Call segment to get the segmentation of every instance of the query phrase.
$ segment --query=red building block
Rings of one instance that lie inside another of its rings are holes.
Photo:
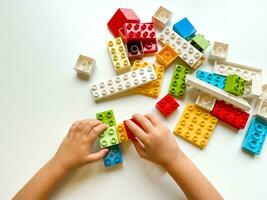
[[[152,23],[125,23],[123,27],[124,27],[124,32],[125,36],[127,39],[127,41],[138,40],[142,40],[140,41],[147,40],[151,40],[156,38],[156,34],[154,28],[154,24]]]
[[[160,100],[156,105],[156,106],[162,114],[166,117],[167,117],[179,107],[179,106],[178,102],[170,95],[168,94]]]
[[[145,55],[150,54],[156,53],[158,51],[158,47],[157,42],[155,37],[154,39],[150,40],[142,41],[143,46],[143,50]]]
[[[230,104],[226,104],[224,101],[216,100],[216,102],[212,111],[211,114],[216,117],[220,120],[233,127],[239,130],[239,129],[243,129],[246,125],[247,121],[249,117],[249,113],[243,111],[237,108]]]
[[[133,59],[142,58],[144,56],[144,52],[142,43],[139,41],[129,41],[131,42],[127,42],[126,46],[128,57],[129,59]]]
[[[132,132],[128,127],[126,124],[126,121],[123,122],[125,127],[128,138],[132,140],[133,138],[134,140],[135,136]],[[141,125],[138,121],[133,118],[131,119],[130,120],[136,124],[138,126],[143,129]]]
[[[115,13],[107,24],[108,27],[115,37],[117,37],[119,36],[119,32],[118,31],[126,22],[135,23],[140,23],[140,20],[136,14],[132,9],[120,8],[115,12]]]

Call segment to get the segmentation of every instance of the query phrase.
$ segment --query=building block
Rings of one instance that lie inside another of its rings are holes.
[[[142,41],[129,41],[131,42],[127,42],[126,44],[128,56],[129,59],[133,59],[142,58],[144,55],[144,51],[143,46],[141,42]]]
[[[97,120],[101,121],[101,122],[106,124],[110,126],[114,126],[116,123],[116,122],[113,111],[111,110],[106,110],[108,111],[104,111],[102,112],[96,113],[96,116]]]
[[[258,106],[257,105],[257,110],[256,115],[257,115],[262,118],[266,120],[267,122],[267,99],[261,99]]]
[[[158,103],[157,101],[156,108],[166,117],[167,117],[176,110],[179,106],[179,104],[177,102],[171,95],[168,94],[162,98]]]
[[[193,104],[188,104],[183,112],[183,113],[175,128],[174,133],[179,136],[195,145],[200,148],[202,149],[207,145],[208,141],[211,136],[213,131],[216,126],[218,121],[216,117],[214,117],[206,111],[200,108]]]
[[[260,98],[260,97],[262,93],[262,83],[261,79],[252,79],[248,81],[245,81],[244,92],[243,97],[248,98],[258,98],[256,99]]]
[[[202,81],[191,75],[186,75],[186,84],[207,93],[212,96],[216,97],[217,99],[221,99],[241,109],[246,111],[250,110],[251,106],[247,101],[239,97],[232,95],[225,91],[221,89]]]
[[[117,124],[116,127],[117,134],[119,141],[119,143],[127,142],[129,139],[127,135],[126,129],[124,125],[124,123],[119,123],[121,124]]]
[[[149,83],[157,79],[157,76],[153,66],[149,66],[143,68],[128,72],[129,73],[122,74],[101,82],[93,84],[91,88],[92,96],[94,101],[96,101],[109,97],[113,96],[120,93],[125,92],[129,90]]]
[[[101,148],[105,148],[110,146],[118,144],[119,142],[117,135],[115,126],[109,126],[106,130],[99,135],[100,146]]]
[[[185,78],[186,75],[191,73],[191,68],[179,65],[175,65],[175,66],[172,78],[170,84],[168,93],[172,95],[177,97],[181,97],[184,96],[186,87]]]
[[[254,116],[252,120],[248,129],[242,145],[242,149],[245,151],[250,153],[254,155],[258,155],[260,154],[265,141],[266,136],[267,132],[267,122],[260,118],[256,116]]]
[[[226,77],[225,85],[224,90],[228,92],[237,96],[242,96],[244,94],[245,86],[245,80],[238,76],[239,75],[234,74],[232,75],[230,75]]]
[[[182,19],[173,25],[173,30],[182,37],[187,40],[189,40],[195,35],[196,31],[195,27],[193,26],[189,20],[186,17]]]
[[[107,167],[111,167],[122,163],[122,154],[120,150],[118,143],[117,145],[115,145],[108,147],[109,151],[104,157],[103,159],[104,163],[104,166]]]
[[[263,84],[265,85],[262,85],[262,89],[261,98],[263,99],[267,99],[267,84]]]
[[[224,43],[218,42],[215,41],[213,45],[213,47],[211,51],[210,59],[217,60],[226,60],[227,58],[228,53],[228,49],[229,45]]]
[[[122,39],[119,37],[112,40],[110,40],[107,42],[107,46],[113,63],[116,74],[121,74],[126,72],[129,71],[130,67],[130,62],[127,56],[127,55]]]
[[[224,76],[211,73],[201,70],[198,70],[196,74],[196,77],[201,80],[217,87],[221,89],[224,89],[225,85],[226,77]]]
[[[197,98],[196,103],[196,105],[205,110],[209,112],[213,110],[216,100],[216,98],[204,92],[200,92],[200,93]]]
[[[198,34],[192,38],[191,45],[192,45],[201,52],[202,52],[209,47],[210,43],[209,41],[205,39],[203,35],[199,34]]]
[[[149,55],[157,52],[158,51],[158,47],[156,38],[154,38],[154,39],[142,41],[141,42],[143,46],[143,50],[145,55]]]
[[[179,58],[185,62],[186,64],[195,69],[199,67],[205,60],[205,56],[198,50],[183,38],[173,31],[170,27],[166,27],[159,35],[158,37],[158,41],[164,46],[164,45],[169,44],[178,54]]]
[[[173,50],[171,46],[167,44],[168,45],[166,45],[156,54],[156,58],[158,62],[166,67],[166,68],[170,66],[178,56],[177,52],[174,50]]]
[[[140,21],[140,20],[136,14],[132,9],[123,8],[119,8],[115,13],[107,24],[107,25],[109,29],[115,37],[117,37],[119,36],[119,32],[118,31],[124,24],[128,22],[139,23]]]
[[[83,76],[87,78],[90,78],[92,75],[94,71],[95,67],[95,59],[85,56],[81,55],[79,55],[78,59],[74,68],[74,69],[78,74]]]
[[[126,120],[123,122],[125,127],[128,138],[131,139],[131,140],[135,138],[135,136],[132,132],[128,127],[126,124]],[[143,129],[141,125],[138,121],[133,118],[131,119],[130,120],[136,124],[138,126]]]
[[[155,27],[159,29],[160,30],[161,30],[166,27],[169,23],[171,19],[173,14],[168,10],[162,6],[160,6],[152,17],[152,22],[154,23]]]
[[[243,111],[239,109],[234,107],[233,105],[225,103],[224,101],[216,100],[216,102],[212,111],[211,114],[216,117],[220,120],[233,127],[237,129],[237,130],[245,128],[247,121],[249,117],[249,113]]]

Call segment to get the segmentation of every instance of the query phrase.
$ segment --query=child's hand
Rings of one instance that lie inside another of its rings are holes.
[[[143,158],[158,164],[162,166],[162,167],[166,167],[182,153],[178,146],[175,140],[174,136],[168,128],[161,122],[157,118],[150,114],[144,116],[140,114],[136,114],[132,116],[142,125],[143,130],[130,120],[127,120],[127,125],[134,134],[138,139],[133,140],[134,145],[139,155]]]
[[[63,169],[68,171],[77,167],[96,161],[104,157],[108,150],[109,149],[103,149],[96,153],[91,153],[91,150],[99,134],[109,127],[98,120],[88,119],[87,120],[83,120],[75,122],[71,127],[67,135],[64,139],[54,157],[53,160],[63,168]]]

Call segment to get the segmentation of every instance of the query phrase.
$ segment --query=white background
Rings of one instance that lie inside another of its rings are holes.
[[[112,36],[105,25],[118,7],[133,8],[143,22],[150,21],[152,15],[161,4],[174,13],[172,20],[172,24],[185,16],[189,17],[194,26],[209,39],[229,43],[229,61],[265,68],[266,64],[267,40],[266,18],[267,20],[266,3],[262,1],[252,1],[248,4],[244,1],[204,1],[161,1],[157,0],[143,1],[130,1],[48,0],[44,1],[28,0],[0,0],[0,93],[0,199],[10,199],[54,153],[73,122],[79,119],[95,117],[95,113],[109,109],[113,109],[117,122],[130,118],[136,112],[144,113],[151,112],[162,118],[172,131],[187,101],[192,102],[197,94],[195,90],[188,94],[186,100],[179,100],[180,105],[179,110],[168,119],[164,119],[154,107],[158,100],[136,95],[128,96],[97,104],[92,101],[89,89],[90,84],[97,80],[115,75],[105,43]],[[68,176],[62,183],[55,193],[52,199],[72,200],[77,199],[97,199],[101,200],[112,199],[144,199],[148,200],[177,199],[184,199],[184,195],[167,174],[157,166],[140,159],[131,144],[122,145],[123,157],[123,166],[110,169],[104,169],[102,161],[81,168]],[[266,144],[260,156],[254,158],[244,153],[240,148],[246,131],[237,132],[219,123],[209,142],[208,146],[202,151],[177,136],[177,141],[183,150],[218,189],[226,199],[266,199],[267,163],[267,149]],[[87,55],[95,58],[97,65],[93,78],[88,82],[78,79],[73,68],[79,54]],[[169,68],[164,77],[161,97],[166,94],[173,69]],[[209,64],[204,64],[202,68],[209,70]]]

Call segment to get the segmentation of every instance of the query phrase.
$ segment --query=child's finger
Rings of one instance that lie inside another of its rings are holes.
[[[140,156],[140,157],[145,158],[146,156],[145,149],[142,145],[141,143],[140,145],[140,143],[137,139],[133,139],[132,141],[137,152]]]
[[[151,122],[144,116],[140,114],[134,114],[133,117],[135,119],[141,124],[143,129],[147,132],[152,131],[150,130],[154,128]]]
[[[87,156],[86,161],[86,163],[90,163],[101,159],[108,153],[109,149],[103,149],[99,151],[100,152],[93,153]]]
[[[98,125],[102,123],[101,122],[97,120],[84,120],[84,127],[82,129],[81,133],[84,134],[88,135],[93,128]]]
[[[94,142],[97,138],[99,135],[100,134],[108,128],[108,126],[109,125],[105,124],[102,123],[94,127],[93,128],[88,135],[89,141],[90,142]]]
[[[158,118],[151,114],[146,114],[145,117],[146,117],[150,120],[154,127],[155,126],[159,124],[159,122]]]
[[[70,137],[74,132],[77,126],[80,122],[80,120],[79,120],[75,122],[74,122],[69,130],[68,135],[67,133],[67,137]]]
[[[130,120],[126,120],[126,124],[130,130],[142,143],[147,144],[147,134],[138,126],[133,122]]]

